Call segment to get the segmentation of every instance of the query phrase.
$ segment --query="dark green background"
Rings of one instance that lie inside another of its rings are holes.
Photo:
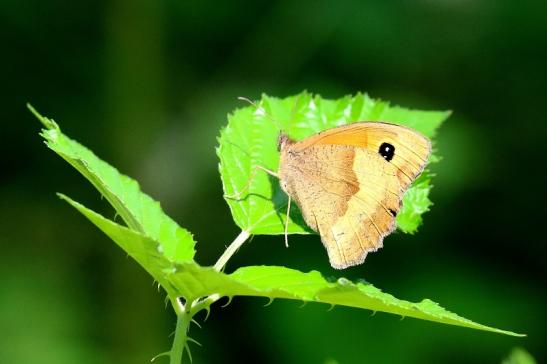
[[[204,345],[193,349],[195,363],[235,363],[245,360],[270,363],[497,363],[515,346],[523,346],[541,362],[546,362],[545,257],[545,168],[547,73],[547,8],[539,1],[424,0],[420,1],[237,1],[223,2],[139,0],[90,1],[38,1],[4,0],[0,6],[1,87],[0,284],[0,363],[144,363],[169,347],[175,319],[149,276],[92,225],[53,194],[59,190],[112,218],[113,212],[83,178],[41,143],[38,123],[24,107],[28,100],[42,113],[56,119],[66,133],[94,150],[98,155],[140,181],[144,190],[160,201],[168,213],[197,236],[197,261],[211,265],[238,232],[222,197],[215,153],[216,137],[230,110],[243,104],[236,97],[258,98],[262,92],[283,97],[305,89],[333,99],[359,90],[410,108],[451,109],[455,112],[439,133],[437,147],[444,160],[437,165],[432,209],[425,217],[425,224],[415,236],[396,234],[362,266],[341,272],[332,270],[317,236],[290,237],[291,249],[285,249],[282,237],[256,237],[231,260],[228,270],[247,264],[281,264],[304,270],[319,269],[326,275],[363,278],[397,297],[417,301],[427,296],[454,311],[479,322],[528,334],[528,338],[515,338],[378,313],[338,307],[327,313],[327,306],[278,301],[264,309],[264,300],[237,297],[228,307],[213,306],[209,320],[190,334]]]

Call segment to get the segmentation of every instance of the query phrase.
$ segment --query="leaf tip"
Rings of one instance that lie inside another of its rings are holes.
[[[529,336],[527,334],[517,333],[509,331],[502,331],[501,333],[511,336],[516,337],[525,337]]]
[[[59,199],[63,200],[68,202],[70,199],[69,197],[64,194],[60,192],[57,192],[56,194]]]
[[[70,205],[78,210],[83,206],[63,193],[57,192],[56,194],[58,198],[64,201]]]
[[[31,102],[27,102],[26,104],[27,110],[28,108],[30,112],[37,116],[40,114],[35,110],[35,108],[29,103]]]
[[[55,121],[46,117],[42,116],[31,104],[27,102],[26,107],[27,105],[27,108],[43,125],[45,127],[48,129],[59,129],[59,127]]]

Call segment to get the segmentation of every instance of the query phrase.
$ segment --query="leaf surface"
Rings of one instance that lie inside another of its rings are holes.
[[[91,151],[84,146],[63,134],[58,126],[54,121],[42,116],[29,106],[34,115],[40,120],[45,127],[40,135],[45,139],[46,145],[78,170],[101,194],[113,207],[129,228],[152,238],[160,243],[166,256],[173,261],[193,260],[195,243],[191,235],[187,230],[182,228],[173,220],[163,212],[159,203],[141,191],[138,182],[120,173],[116,169],[100,159]]]
[[[259,170],[252,176],[255,166],[260,166],[276,172],[279,164],[279,153],[277,149],[277,139],[281,130],[287,133],[292,139],[301,140],[326,129],[358,121],[385,121],[411,127],[432,139],[441,123],[449,116],[449,112],[412,110],[390,105],[386,102],[372,99],[365,94],[344,97],[337,100],[324,99],[319,96],[304,92],[295,96],[280,99],[264,95],[257,104],[258,108],[253,105],[238,109],[228,116],[228,124],[221,132],[217,151],[220,161],[220,172],[226,199],[236,223],[240,228],[254,234],[283,234],[287,201],[287,197],[280,187],[277,179]],[[397,219],[398,227],[402,232],[411,233],[416,231],[422,220],[421,215],[428,210],[431,204],[428,195],[431,188],[431,175],[426,172],[407,191],[403,200],[403,208]],[[290,215],[289,233],[309,233],[310,229],[305,225],[299,211],[295,207]],[[430,160],[438,160],[437,156],[433,155]]]
[[[160,244],[152,239],[107,219],[65,196],[60,196],[78,210],[122,248],[146,270],[163,286],[171,297],[182,297],[188,302],[213,294],[230,297],[239,296],[257,296],[273,299],[279,298],[352,307],[384,312],[447,324],[494,332],[514,336],[520,336],[519,334],[479,324],[448,311],[431,300],[425,299],[418,303],[400,300],[367,283],[354,283],[344,278],[340,278],[334,282],[328,282],[317,270],[306,273],[289,268],[276,266],[251,266],[239,268],[231,274],[219,272],[210,267],[202,267],[194,262],[184,262],[178,263],[170,261],[163,255]]]

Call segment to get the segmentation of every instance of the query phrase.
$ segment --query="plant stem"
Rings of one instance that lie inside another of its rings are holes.
[[[227,262],[232,256],[246,240],[250,237],[250,233],[244,230],[243,229],[239,235],[236,238],[227,248],[215,264],[214,267],[215,270],[219,271],[223,269]]]
[[[191,313],[185,310],[177,315],[177,322],[176,327],[175,334],[172,347],[170,353],[170,364],[181,364],[182,360],[182,356],[187,343],[188,336],[187,335],[190,324],[192,318]]]
[[[170,353],[170,364],[180,364],[182,360],[182,356],[188,340],[188,332],[191,321],[194,314],[207,307],[220,298],[219,294],[213,294],[202,300],[196,300],[184,306],[177,298],[171,300],[174,309],[177,315],[177,321],[175,335]],[[250,236],[249,232],[243,230],[228,247],[218,260],[214,266],[215,270],[220,271],[231,257]]]

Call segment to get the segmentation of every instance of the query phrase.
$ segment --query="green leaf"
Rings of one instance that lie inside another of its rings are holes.
[[[398,299],[367,283],[354,283],[344,278],[340,278],[335,282],[328,282],[317,270],[306,273],[284,267],[270,266],[252,266],[240,268],[233,273],[228,275],[208,267],[201,267],[192,261],[177,263],[167,260],[161,251],[160,244],[152,239],[107,219],[65,196],[59,196],[79,211],[114,241],[151,274],[154,279],[164,287],[170,297],[183,297],[189,303],[199,298],[215,294],[222,297],[247,296],[257,296],[272,299],[280,298],[352,307],[390,313],[406,317],[410,317],[442,323],[515,336],[523,336],[513,332],[501,330],[476,323],[448,311],[431,300],[425,299],[418,303],[414,303]]]
[[[52,120],[42,116],[28,104],[29,108],[45,127],[40,135],[45,139],[47,146],[68,162],[93,184],[98,191],[103,195],[125,222],[129,228],[152,238],[160,243],[166,256],[173,261],[193,260],[195,243],[190,233],[182,228],[162,211],[160,204],[141,191],[137,182],[130,178],[119,173],[116,169],[100,159],[91,151],[82,145],[64,135],[57,124]]]
[[[509,331],[501,330],[476,323],[448,311],[431,300],[425,299],[418,303],[414,303],[398,299],[369,284],[361,283],[354,283],[342,277],[335,282],[328,282],[317,270],[306,273],[284,267],[268,266],[253,266],[240,268],[230,275],[217,272],[213,269],[200,267],[194,264],[186,263],[177,266],[176,272],[171,274],[169,279],[173,286],[180,289],[179,293],[190,300],[213,294],[230,297],[237,296],[260,296],[270,299],[280,298],[345,306],[384,312],[442,323],[516,336],[522,336]]]
[[[277,140],[280,130],[287,132],[291,138],[299,140],[329,128],[358,121],[387,121],[411,127],[432,139],[437,129],[450,113],[444,112],[412,110],[390,105],[386,102],[371,99],[366,93],[343,97],[337,100],[329,100],[304,92],[295,96],[280,99],[263,95],[258,104],[258,109],[253,105],[238,109],[228,116],[228,124],[221,132],[217,151],[220,161],[220,172],[226,199],[236,223],[241,229],[254,234],[283,234],[287,197],[281,189],[276,179],[259,170],[251,180],[251,175],[255,166],[261,166],[274,171],[278,170],[279,156],[277,149]],[[421,215],[429,209],[431,202],[428,198],[431,175],[426,172],[410,187],[403,199],[403,209],[397,218],[398,227],[402,232],[412,233],[416,231],[421,222]],[[298,210],[294,209],[290,215],[289,233],[307,233],[311,230],[306,226]],[[232,197],[241,192],[241,199],[237,200]],[[437,160],[438,156],[432,155],[431,161]]]
[[[429,199],[428,196],[432,186],[430,185],[431,176],[428,172],[424,172],[413,184],[411,189],[408,190],[404,197],[404,202],[400,212],[397,216],[397,221],[398,227],[402,232],[415,233],[422,222],[422,214],[428,211],[432,203]]]
[[[108,236],[130,256],[140,264],[157,282],[161,284],[171,297],[176,297],[176,289],[170,286],[165,274],[175,269],[175,262],[169,260],[163,252],[162,245],[153,239],[116,223],[89,209],[77,202],[62,194],[58,196],[67,202],[85,216],[95,225]],[[184,243],[191,243],[189,241]]]

